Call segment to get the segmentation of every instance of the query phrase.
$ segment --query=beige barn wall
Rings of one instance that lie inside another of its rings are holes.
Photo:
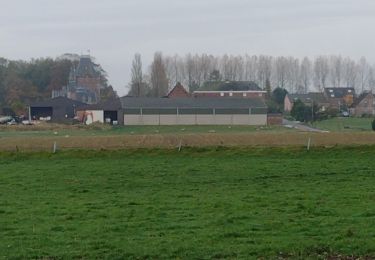
[[[177,115],[160,115],[160,125],[177,125],[178,121],[177,119]]]
[[[143,124],[142,121],[141,115],[124,115],[124,124],[127,125],[141,125]]]
[[[215,125],[232,125],[232,115],[223,115],[219,114],[221,115],[214,115],[214,119]]]
[[[249,125],[267,125],[267,115],[250,115],[250,121]]]
[[[214,115],[196,115],[196,119],[197,125],[215,125],[215,120]]]
[[[177,124],[180,125],[196,125],[196,116],[194,115],[179,115],[177,119]]]
[[[249,125],[250,123],[250,121],[251,115],[233,115],[232,121],[233,125]]]
[[[124,124],[127,125],[267,125],[267,115],[159,115],[124,115]]]
[[[159,115],[143,115],[141,116],[142,120],[141,120],[143,125],[159,125]]]

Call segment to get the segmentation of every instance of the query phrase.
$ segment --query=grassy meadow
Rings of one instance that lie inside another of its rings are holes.
[[[319,258],[324,259],[337,256],[375,256],[375,163],[373,159],[375,147],[315,149],[309,152],[296,148],[243,149],[239,148],[187,148],[179,152],[172,150],[96,151],[71,151],[54,154],[40,153],[0,153],[0,259],[160,259],[175,258],[186,259],[267,258]]]
[[[371,123],[373,119],[374,118],[366,118],[346,117],[338,117],[334,118],[320,121],[313,122],[313,126],[323,130],[326,130],[335,132],[339,132],[368,131],[372,131]]]

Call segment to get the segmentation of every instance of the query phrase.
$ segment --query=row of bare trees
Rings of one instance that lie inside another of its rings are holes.
[[[336,56],[319,56],[313,59],[307,57],[300,59],[290,56],[286,57],[282,56],[277,57],[262,55],[247,55],[240,56],[228,55],[216,56],[204,54],[164,56],[160,52],[156,52],[152,63],[148,68],[147,73],[143,74],[143,68],[140,54],[135,55],[132,68],[132,79],[129,85],[131,95],[140,96],[148,95],[155,96],[165,95],[169,89],[179,82],[193,91],[200,87],[205,81],[219,81],[223,80],[236,81],[254,81],[262,88],[266,87],[267,80],[271,83],[272,88],[281,87],[292,93],[305,93],[309,91],[321,91],[326,87],[353,87],[359,92],[375,88],[375,65],[371,65],[364,56],[358,60],[354,60],[348,57]]]

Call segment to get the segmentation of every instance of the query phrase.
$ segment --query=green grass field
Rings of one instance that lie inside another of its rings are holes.
[[[257,258],[327,258],[338,255],[375,256],[375,162],[374,157],[375,147],[316,149],[309,152],[293,148],[275,149],[229,149],[219,148],[170,150],[106,151],[96,152],[90,151],[66,152],[53,155],[45,153],[23,154],[0,154],[0,259],[158,259],[177,258],[188,259]]]
[[[336,117],[338,118],[327,119],[329,120],[318,121],[314,122],[313,126],[324,130],[341,132],[358,131],[372,131],[371,124],[371,123],[373,119],[371,118],[362,118],[346,117],[348,118],[342,117]]]

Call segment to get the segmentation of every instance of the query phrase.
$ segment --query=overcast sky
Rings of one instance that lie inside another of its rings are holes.
[[[305,56],[313,57],[320,54],[340,54],[357,58],[365,55],[371,63],[375,63],[375,0],[369,0],[107,0],[103,1],[95,0],[0,0],[1,7],[0,24],[0,56],[10,59],[26,59],[42,57],[56,57],[64,53],[86,54],[89,48],[91,53],[108,73],[110,82],[121,95],[127,92],[125,88],[130,78],[130,66],[134,53],[138,52],[142,54],[144,65],[149,63],[155,51],[161,51],[165,54],[207,53],[212,54],[257,54]]]

